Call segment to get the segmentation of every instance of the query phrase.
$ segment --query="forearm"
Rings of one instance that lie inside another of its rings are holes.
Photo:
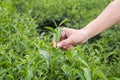
[[[100,33],[109,28],[120,21],[120,0],[116,0],[112,2],[111,2],[103,12],[94,20],[85,27],[83,28],[86,32],[86,36],[88,39],[95,36],[96,35]]]

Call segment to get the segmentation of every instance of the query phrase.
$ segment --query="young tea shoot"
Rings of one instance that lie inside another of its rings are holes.
[[[64,19],[63,22],[62,20],[58,26],[54,20],[53,21],[56,27],[55,29],[49,26],[46,26],[45,28],[51,31],[52,33],[53,31],[53,35],[54,39],[56,42],[57,44],[59,42],[62,34],[62,29],[61,25],[67,21],[67,19]]]

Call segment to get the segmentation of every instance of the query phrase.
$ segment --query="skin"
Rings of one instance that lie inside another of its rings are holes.
[[[79,30],[68,28],[63,28],[62,33],[61,39],[59,43],[58,41],[57,45],[56,43],[53,39],[53,44],[56,48],[56,46],[64,50],[69,50],[71,49],[76,45],[84,43],[89,39],[99,34],[107,29],[111,27],[119,22],[120,22],[120,0],[115,0],[111,2],[98,17],[92,21],[87,25],[83,28]]]

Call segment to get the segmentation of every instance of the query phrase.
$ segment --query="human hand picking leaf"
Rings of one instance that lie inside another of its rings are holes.
[[[120,5],[120,0],[115,0],[111,2],[103,11],[103,12],[86,26],[83,28],[79,30],[72,29],[68,28],[63,28],[62,31],[62,35],[60,41],[57,43],[53,40],[54,47],[55,46],[59,47],[65,50],[69,50],[75,45],[86,42],[89,39],[97,35],[102,32],[111,27],[117,23],[120,22],[120,10],[119,12],[120,8],[119,9]]]
[[[69,49],[73,48],[73,46],[83,43],[87,41],[87,38],[85,34],[86,33],[83,29],[79,30],[68,28],[62,28],[62,34],[60,38],[60,40],[61,41],[57,42],[53,39],[53,43],[54,47],[58,47],[64,50],[71,50]]]

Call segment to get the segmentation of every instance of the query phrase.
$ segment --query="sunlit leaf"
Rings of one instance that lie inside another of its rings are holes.
[[[92,80],[91,73],[89,69],[90,68],[83,68],[82,66],[82,69],[84,73],[85,79],[88,80]]]
[[[27,72],[28,72],[27,75],[27,79],[30,80],[32,79],[33,75],[33,71],[32,67],[30,67]]]
[[[39,50],[39,52],[44,58],[49,59],[50,57],[50,55],[47,51],[43,50]]]
[[[13,76],[14,75],[7,75],[7,78],[10,80],[15,80]]]

